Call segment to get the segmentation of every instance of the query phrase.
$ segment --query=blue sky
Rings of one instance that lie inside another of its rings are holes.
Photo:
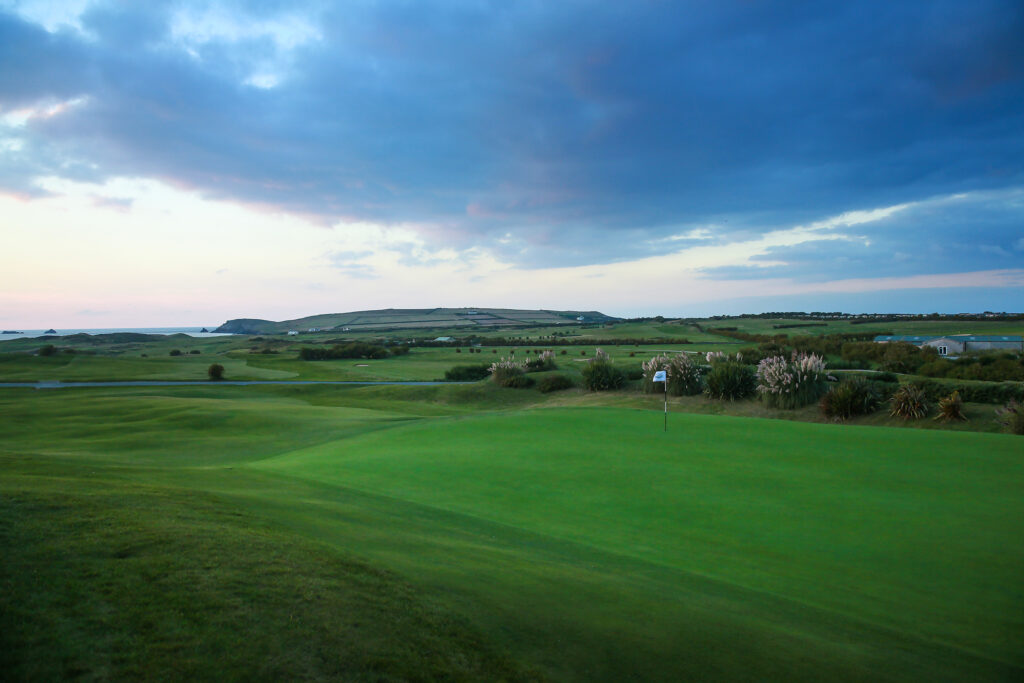
[[[357,2],[0,2],[0,230],[8,247],[0,257],[3,325],[88,326],[217,322],[226,317],[287,317],[360,308],[457,305],[598,309],[621,315],[690,315],[807,308],[856,311],[1023,310],[1024,303],[1024,5],[1018,2]]]

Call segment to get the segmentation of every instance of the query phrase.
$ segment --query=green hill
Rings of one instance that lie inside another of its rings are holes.
[[[244,318],[230,320],[213,331],[224,333],[247,334],[266,334],[285,333],[291,330],[302,331],[356,331],[474,327],[484,328],[565,325],[609,322],[617,319],[596,311],[567,311],[484,308],[436,308],[432,309],[387,309],[315,315],[297,319],[277,322],[265,320]]]

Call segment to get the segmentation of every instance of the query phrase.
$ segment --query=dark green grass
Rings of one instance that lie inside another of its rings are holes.
[[[168,680],[467,680],[529,678],[507,656],[495,651],[472,627],[395,576],[266,525],[198,492],[79,479],[71,493],[59,480],[45,479],[0,487],[0,667],[4,680],[131,679]]]
[[[821,425],[697,415],[674,415],[666,436],[659,412],[612,409],[540,409],[547,397],[483,385],[436,387],[208,387],[0,392],[0,529],[5,547],[3,617],[7,669],[24,678],[169,678],[169,663],[184,657],[184,677],[287,678],[503,678],[531,671],[566,680],[1003,680],[1021,677],[1024,603],[1020,590],[1024,473],[1019,437]],[[318,654],[337,650],[370,654],[345,669]],[[359,627],[337,621],[355,612]],[[35,663],[51,651],[53,663]]]

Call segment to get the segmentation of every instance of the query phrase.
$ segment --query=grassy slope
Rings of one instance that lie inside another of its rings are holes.
[[[1021,599],[1015,578],[1021,572],[1019,444],[1008,437],[866,430],[694,416],[673,416],[673,432],[661,435],[657,412],[564,410],[446,418],[482,408],[515,408],[537,400],[531,392],[450,387],[343,390],[298,387],[107,390],[69,395],[17,390],[0,391],[3,524],[5,609],[20,626],[0,629],[19,644],[21,667],[36,653],[59,652],[51,672],[82,670],[126,676],[151,659],[150,675],[182,652],[191,652],[190,666],[222,666],[247,678],[304,670],[312,677],[335,675],[334,611],[351,611],[344,601],[369,601],[340,632],[376,656],[354,662],[349,677],[386,664],[397,678],[423,662],[394,642],[421,642],[442,625],[457,625],[424,647],[442,654],[431,671],[450,670],[467,678],[511,676],[535,666],[555,677],[620,680],[625,677],[762,679],[1007,677],[1020,674],[1021,655]],[[309,636],[312,644],[266,669],[254,668],[275,634],[285,643]],[[383,634],[373,626],[398,618],[389,609],[411,593],[415,619]],[[223,638],[204,648],[216,621],[244,625],[242,637]],[[366,585],[364,573],[385,577],[359,598],[344,593]],[[176,596],[198,579],[204,586],[189,602]],[[305,625],[296,628],[282,616],[299,613]],[[33,570],[46,576],[41,594]],[[441,416],[410,424],[407,417]],[[510,650],[520,666],[499,654]]]
[[[265,523],[216,498],[185,488],[142,486],[133,481],[103,480],[66,464],[59,479],[51,473],[5,478],[0,487],[0,660],[5,680],[124,679],[173,680],[418,680],[442,678],[467,681],[530,678],[510,658],[494,650],[475,628],[398,577]]]

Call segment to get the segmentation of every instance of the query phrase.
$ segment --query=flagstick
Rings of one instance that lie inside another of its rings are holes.
[[[664,432],[667,432],[667,379],[664,383],[665,390],[664,409]]]

